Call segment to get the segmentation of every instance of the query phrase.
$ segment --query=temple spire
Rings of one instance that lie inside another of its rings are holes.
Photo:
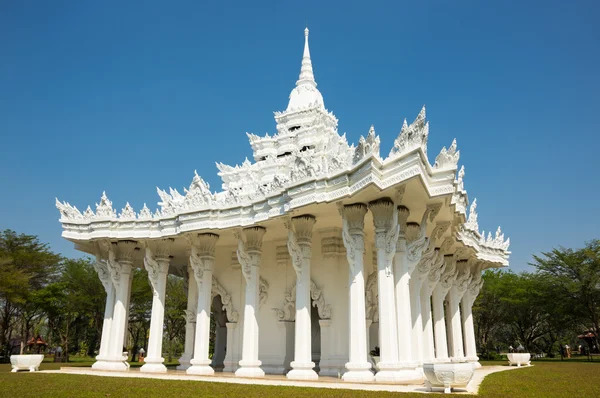
[[[305,28],[304,32],[305,38],[305,43],[300,74],[299,79],[296,83],[297,87],[303,84],[308,84],[312,85],[316,87],[316,82],[314,78],[313,70],[310,55],[309,45],[308,41],[309,29]]]

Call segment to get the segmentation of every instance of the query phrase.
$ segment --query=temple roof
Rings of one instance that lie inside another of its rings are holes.
[[[476,252],[479,259],[495,264],[508,265],[508,242],[499,228],[494,236],[479,232],[475,200],[472,204],[467,218],[468,197],[464,185],[464,166],[457,170],[460,155],[455,139],[448,148],[443,147],[431,166],[427,156],[429,127],[424,106],[411,124],[405,120],[388,156],[382,157],[380,151],[380,139],[372,125],[366,136],[361,136],[356,146],[348,143],[345,136],[338,133],[337,120],[333,114],[325,109],[322,96],[316,87],[308,43],[307,28],[300,76],[290,96],[290,102],[286,111],[274,113],[278,133],[261,137],[253,134],[248,135],[254,154],[254,161],[246,160],[240,165],[232,166],[216,163],[223,182],[221,191],[216,192],[195,172],[190,186],[181,193],[176,189],[157,189],[160,208],[153,213],[146,205],[137,214],[128,202],[119,214],[104,192],[94,212],[89,205],[83,213],[69,203],[56,200],[63,226],[63,236],[74,241],[86,241],[99,238],[153,238],[202,229],[220,229],[253,224],[283,215],[299,207],[320,203],[331,203],[353,195],[371,185],[382,191],[400,185],[417,178],[426,193],[424,200],[444,198],[445,206],[452,208],[454,237]]]

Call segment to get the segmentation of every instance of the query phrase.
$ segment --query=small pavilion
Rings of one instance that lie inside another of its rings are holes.
[[[472,312],[473,303],[482,286],[483,270],[508,266],[509,244],[499,227],[495,234],[479,232],[476,200],[469,203],[456,141],[441,149],[431,165],[427,157],[429,128],[424,106],[410,125],[405,120],[389,154],[381,154],[380,139],[373,127],[354,145],[338,132],[338,119],[326,108],[314,76],[306,29],[300,74],[284,111],[275,113],[276,134],[261,136],[248,134],[254,157],[234,166],[217,163],[223,189],[215,193],[197,172],[184,191],[158,189],[159,206],[153,213],[146,205],[137,213],[128,202],[118,213],[105,193],[94,207],[81,212],[69,203],[56,200],[63,229],[62,236],[75,244],[76,249],[95,256],[95,266],[107,296],[100,351],[93,369],[127,371],[129,366],[122,350],[126,339],[132,269],[145,268],[154,293],[147,356],[141,372],[166,373],[162,351],[166,280],[168,273],[185,277],[189,283],[185,348],[179,367],[192,375],[212,375],[215,371],[234,372],[238,377],[261,378],[266,373],[284,375],[293,380],[315,380],[322,376],[335,376],[349,382],[401,383],[422,378],[424,362],[478,362]],[[216,324],[215,353],[209,359],[209,330],[212,316]],[[368,354],[376,347],[380,348],[377,362]]]

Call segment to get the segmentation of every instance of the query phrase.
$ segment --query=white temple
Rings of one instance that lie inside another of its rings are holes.
[[[327,110],[314,78],[306,29],[301,71],[285,111],[275,113],[277,134],[261,137],[248,133],[255,159],[235,166],[217,163],[223,190],[215,193],[197,173],[185,191],[158,189],[160,208],[153,213],[145,206],[137,214],[127,202],[119,214],[104,193],[94,212],[89,206],[83,213],[69,203],[57,201],[64,237],[74,243],[77,249],[95,256],[97,272],[106,290],[107,298],[100,350],[94,369],[127,370],[129,366],[122,350],[126,336],[132,268],[145,267],[154,293],[147,356],[141,372],[166,372],[162,351],[166,275],[181,275],[189,279],[185,351],[178,367],[196,375],[211,375],[216,371],[233,372],[240,377],[261,377],[268,374],[286,374],[290,380],[311,380],[326,375],[352,382],[402,382],[423,378],[423,363],[478,361],[471,308],[482,285],[481,272],[487,268],[508,266],[508,243],[499,227],[495,235],[479,233],[475,199],[467,217],[468,196],[463,184],[464,166],[458,170],[459,152],[455,141],[437,155],[434,166],[427,159],[428,124],[424,107],[411,125],[405,121],[388,157],[380,155],[380,140],[372,126],[356,145],[349,145],[345,136],[338,133],[336,117]],[[216,345],[213,357],[209,360],[209,331],[211,315],[216,321]],[[379,359],[369,355],[378,346]]]

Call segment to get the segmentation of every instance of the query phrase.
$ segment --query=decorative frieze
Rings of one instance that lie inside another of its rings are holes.
[[[339,228],[330,228],[326,229],[318,230],[321,238],[321,254],[323,258],[337,258],[346,254],[346,251],[344,247],[342,236],[342,230]]]
[[[239,318],[238,312],[234,310],[231,296],[225,289],[218,281],[213,275],[212,282],[211,299],[219,295],[221,299],[222,309],[226,311],[227,318],[229,322],[233,323],[237,323]]]

